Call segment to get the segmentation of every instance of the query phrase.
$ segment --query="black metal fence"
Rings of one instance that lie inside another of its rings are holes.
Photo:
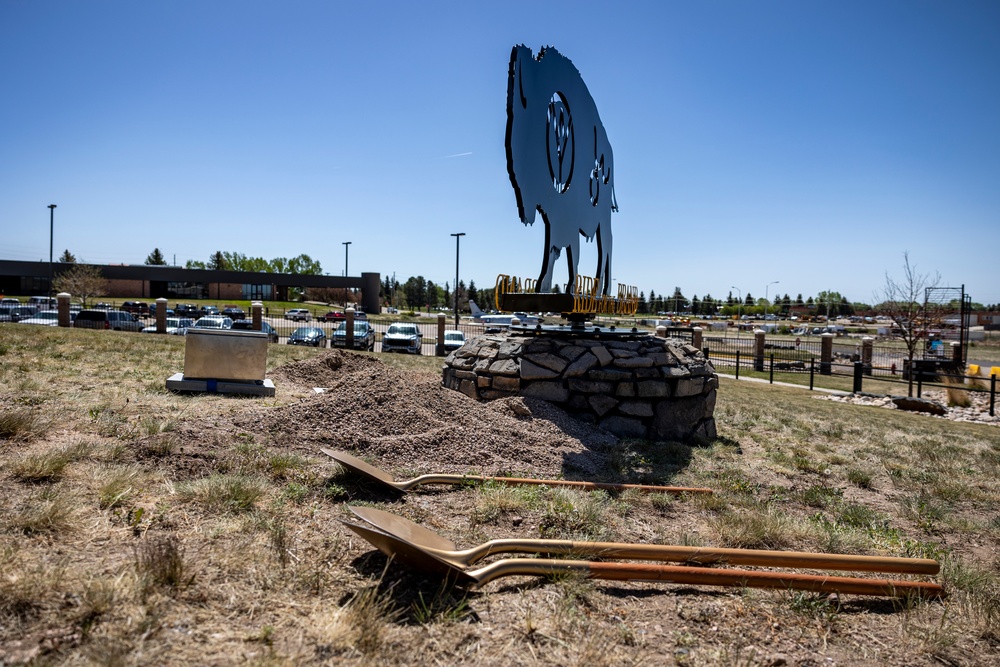
[[[912,369],[901,348],[873,346],[871,363],[862,363],[860,343],[855,350],[848,345],[835,345],[829,361],[823,361],[822,342],[780,339],[776,342],[765,342],[762,355],[753,337],[734,337],[704,336],[703,351],[718,371],[733,373],[738,380],[742,374],[766,379],[770,382],[791,381],[798,385],[807,376],[809,390],[815,389],[817,380],[828,378],[850,379],[851,392],[864,392],[866,382],[897,383],[909,387],[911,370],[915,396],[921,397],[925,389],[932,388],[950,392],[984,393],[988,395],[989,415],[995,416],[996,392],[1000,367],[992,367],[990,377],[962,373],[964,367],[947,359],[931,357],[915,360]]]

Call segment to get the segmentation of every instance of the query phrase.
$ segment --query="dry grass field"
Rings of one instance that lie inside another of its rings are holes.
[[[183,367],[183,338],[0,324],[0,664],[137,665],[237,664],[716,665],[985,665],[1000,663],[1000,428],[817,400],[808,391],[722,379],[716,412],[720,439],[705,447],[615,440],[543,404],[511,399],[483,405],[439,387],[439,360],[270,346],[268,365],[278,396],[264,399],[170,394],[163,381]],[[466,593],[392,563],[339,524],[348,504],[370,505],[413,519],[467,548],[496,537],[547,537],[939,558],[948,598],[937,601],[816,595],[784,591],[584,580],[574,577],[502,579]],[[395,498],[349,476],[318,451],[321,446],[351,451],[403,479],[426,472],[476,472],[711,487],[714,495],[679,497],[485,485],[426,487]]]

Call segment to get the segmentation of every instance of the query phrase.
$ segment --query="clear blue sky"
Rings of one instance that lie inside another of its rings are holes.
[[[642,289],[724,297],[733,285],[760,298],[771,281],[768,296],[836,290],[855,301],[871,301],[888,273],[899,277],[904,250],[921,273],[940,272],[944,286],[964,284],[976,302],[1000,303],[1000,3],[994,1],[522,2],[146,1],[0,0],[0,259],[48,260],[49,204],[55,202],[55,251],[98,263],[141,263],[155,246],[179,264],[223,250],[270,258],[308,253],[334,276],[344,272],[344,241],[350,241],[350,270],[454,282],[455,232],[462,232],[461,276],[490,287],[499,272],[537,277],[543,246],[541,224],[522,226],[505,166],[504,137],[507,64],[512,45],[555,46],[576,64],[595,99],[615,153],[618,212],[614,217],[614,279]],[[583,252],[581,271],[597,261],[591,243]]]

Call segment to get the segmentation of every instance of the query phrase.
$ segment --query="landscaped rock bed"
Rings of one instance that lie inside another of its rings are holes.
[[[989,413],[989,392],[968,392],[971,403],[968,407],[958,406],[949,406],[947,392],[939,390],[926,390],[922,392],[923,402],[934,409],[915,409],[911,410],[944,419],[962,422],[970,422],[1000,425],[1000,414],[991,417]],[[907,409],[901,404],[906,397],[859,393],[857,394],[836,394],[817,396],[822,400],[826,400],[891,409]],[[921,399],[908,399],[905,404],[921,402]]]
[[[540,399],[557,405],[586,423],[594,424],[621,437],[684,441],[709,441],[717,437],[714,415],[718,378],[712,366],[698,349],[681,341],[645,336],[631,338],[598,340],[558,335],[495,334],[476,337],[446,358],[442,381],[444,386],[481,401],[518,396]]]

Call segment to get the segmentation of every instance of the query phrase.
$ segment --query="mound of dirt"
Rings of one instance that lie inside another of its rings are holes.
[[[379,466],[438,472],[526,473],[565,476],[571,479],[584,479],[601,471],[618,438],[591,425],[580,422],[546,402],[518,397],[482,403],[441,386],[440,380],[397,370],[370,356],[334,350],[326,354],[280,367],[270,374],[276,385],[288,383],[304,387],[321,387],[325,390],[291,405],[274,408],[252,407],[235,418],[237,426],[253,433],[265,432],[276,445],[316,455],[322,446],[373,456]]]

